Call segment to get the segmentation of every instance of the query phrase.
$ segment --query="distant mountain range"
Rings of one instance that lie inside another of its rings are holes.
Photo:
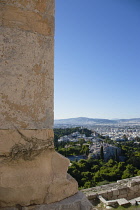
[[[81,125],[79,126],[88,125],[94,125],[98,124],[96,125],[103,124],[101,125],[106,124],[140,124],[140,118],[123,119],[115,119],[111,120],[107,119],[89,118],[83,117],[77,117],[79,118],[74,118],[64,119],[54,120],[54,125]]]

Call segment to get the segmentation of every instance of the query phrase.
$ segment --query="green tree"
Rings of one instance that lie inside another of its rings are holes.
[[[88,156],[89,152],[89,146],[87,145],[83,145],[82,148],[81,153],[82,153]]]
[[[132,177],[136,175],[137,175],[138,170],[132,165],[130,164],[129,163],[126,167],[126,168],[123,173],[122,178],[123,179]]]
[[[79,141],[79,143],[81,147],[82,149],[82,147],[85,142],[86,141],[82,138],[80,138]]]
[[[103,146],[101,146],[100,151],[100,156],[101,160],[104,160],[104,157]]]

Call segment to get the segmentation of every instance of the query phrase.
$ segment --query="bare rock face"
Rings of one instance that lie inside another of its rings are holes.
[[[1,43],[0,62],[0,115],[0,207],[14,206],[18,205],[25,206],[36,204],[48,203],[59,201],[78,192],[78,186],[76,181],[66,173],[70,162],[64,157],[55,152],[53,142],[53,102],[54,80],[53,76],[54,62],[54,0],[0,0],[0,45]]]

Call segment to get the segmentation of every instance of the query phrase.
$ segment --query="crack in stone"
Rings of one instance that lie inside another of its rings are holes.
[[[20,131],[16,128],[17,132],[19,133],[21,137],[26,143],[27,144],[18,143],[14,145],[11,149],[9,155],[3,160],[16,160],[21,159],[28,160],[32,160],[37,156],[43,151],[49,149],[47,148],[53,149],[54,145],[53,144],[53,138],[52,138],[45,140],[39,139],[35,137],[28,137],[26,136]]]

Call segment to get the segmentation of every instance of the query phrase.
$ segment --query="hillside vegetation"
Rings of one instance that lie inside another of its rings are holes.
[[[131,141],[127,141],[122,143],[115,143],[109,139],[103,139],[103,141],[108,141],[109,144],[114,144],[121,149],[121,154],[125,157],[125,161],[124,162],[120,162],[118,156],[114,157],[106,162],[105,162],[103,158],[103,154],[97,159],[92,158],[88,158],[88,148],[85,144],[84,146],[84,142],[81,138],[78,143],[79,144],[72,142],[64,142],[58,143],[58,138],[62,137],[61,136],[70,134],[73,132],[77,131],[77,130],[82,133],[85,133],[90,136],[91,132],[91,131],[87,129],[73,128],[65,129],[56,129],[54,130],[55,134],[55,142],[56,150],[61,153],[61,154],[66,156],[71,155],[80,155],[82,154],[87,156],[87,159],[82,159],[78,161],[72,161],[70,166],[68,170],[68,173],[72,175],[77,181],[80,189],[88,188],[109,183],[112,182],[122,179],[128,178],[140,175],[140,145],[135,143]],[[101,150],[101,154],[103,151],[104,150]],[[138,142],[140,139],[137,139]],[[88,142],[89,144],[92,142]]]

